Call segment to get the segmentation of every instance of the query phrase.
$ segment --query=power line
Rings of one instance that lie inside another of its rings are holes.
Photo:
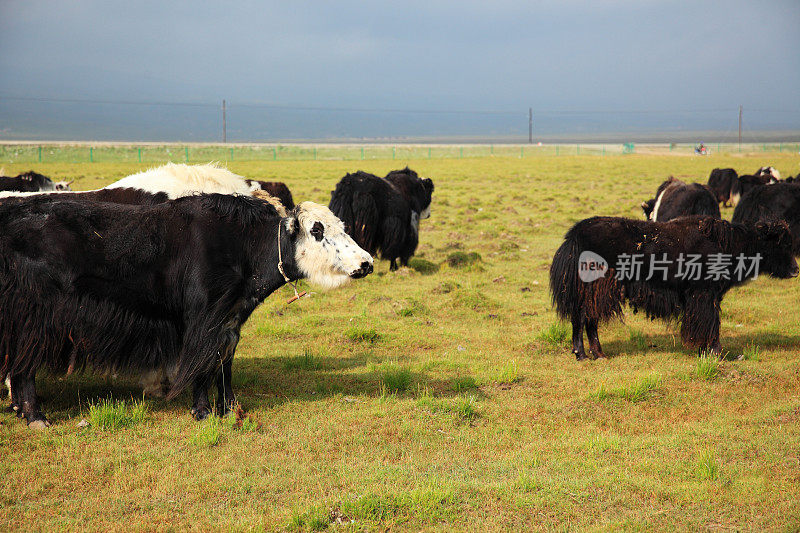
[[[227,102],[227,108],[255,108],[296,111],[375,113],[444,115],[492,115],[515,116],[525,115],[524,111],[450,109],[452,110],[384,108],[373,107],[369,108],[329,106],[294,105],[252,102]],[[699,109],[599,109],[590,110],[582,109],[554,109],[537,111],[538,116],[617,115],[676,114],[711,114],[736,112],[738,107],[731,108]],[[31,102],[139,106],[172,106],[218,108],[220,103],[193,102],[142,101],[122,100],[9,96],[0,96],[0,100],[27,101]],[[780,109],[754,109],[755,112],[800,113],[800,110]]]

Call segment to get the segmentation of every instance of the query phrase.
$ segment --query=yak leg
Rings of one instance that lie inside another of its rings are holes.
[[[398,270],[398,267],[396,258],[392,258],[390,262],[390,271],[394,271]]]
[[[8,411],[15,412],[19,412],[19,405],[15,399],[12,392],[11,378],[9,373],[5,378],[5,384],[8,389],[8,396],[10,404],[7,409]]]
[[[583,313],[578,314],[573,314],[572,319],[572,342],[573,346],[572,351],[576,358],[576,360],[583,360],[587,358],[584,348],[583,338],[584,318]]]
[[[697,346],[699,355],[708,350],[716,356],[722,356],[722,350],[719,333],[720,327],[720,299],[709,293],[697,291],[687,295],[682,323],[681,334],[684,343]]]
[[[35,376],[16,375],[11,377],[12,394],[18,406],[17,416],[25,418],[30,429],[43,429],[50,426],[50,422],[46,418],[40,409],[35,387]]]
[[[208,395],[208,387],[210,379],[208,375],[204,375],[196,378],[193,384],[193,404],[191,410],[192,416],[198,421],[207,418],[211,413],[211,406]]]
[[[593,358],[606,358],[605,354],[604,354],[599,340],[598,331],[598,323],[597,319],[586,319],[586,330],[590,348]]]
[[[217,416],[226,416],[234,406],[236,402],[235,396],[232,387],[232,358],[230,358],[222,364],[221,368],[216,377],[217,392],[216,405],[216,412]]]

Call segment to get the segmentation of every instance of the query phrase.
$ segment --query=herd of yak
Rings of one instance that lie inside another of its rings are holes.
[[[550,285],[553,303],[559,316],[572,323],[572,351],[578,360],[587,358],[582,335],[585,330],[592,359],[605,357],[598,335],[598,323],[622,315],[624,303],[651,318],[680,321],[682,342],[700,351],[722,356],[722,349],[719,338],[721,301],[728,290],[763,273],[778,278],[790,278],[799,275],[795,256],[800,254],[800,175],[781,180],[778,171],[771,167],[762,167],[755,174],[738,176],[734,169],[713,169],[707,184],[687,183],[671,177],[659,186],[655,197],[641,204],[647,221],[616,217],[594,217],[577,222],[567,233],[551,264]],[[732,222],[722,220],[719,203],[735,205]]]
[[[193,417],[228,414],[236,402],[232,386],[232,362],[242,326],[256,307],[275,290],[303,278],[328,289],[371,274],[376,252],[394,269],[406,265],[418,246],[420,220],[429,217],[434,183],[406,167],[382,177],[360,171],[344,176],[332,191],[329,208],[310,202],[296,203],[285,183],[244,179],[217,165],[166,165],[126,177],[99,190],[76,192],[35,172],[0,179],[0,373],[10,389],[11,408],[35,430],[50,426],[36,395],[35,376],[40,369],[67,375],[88,367],[102,372],[138,374],[145,392],[172,398],[191,385]],[[800,243],[800,176],[782,181],[775,168],[764,167],[754,174],[740,176],[732,169],[714,169],[707,185],[668,179],[657,188],[656,197],[641,204],[646,220],[615,217],[591,217],[572,226],[555,255],[550,270],[550,289],[557,314],[573,324],[572,347],[577,360],[587,358],[582,337],[585,329],[592,358],[605,357],[598,336],[599,323],[622,315],[624,304],[653,318],[679,321],[683,343],[720,356],[720,304],[727,290],[763,273],[779,278],[797,277]],[[732,223],[721,219],[719,204],[735,206]],[[217,392],[213,407],[207,391],[214,384]]]
[[[33,171],[14,177],[0,177],[0,373],[10,388],[11,408],[35,430],[50,426],[36,395],[35,375],[42,368],[57,374],[70,374],[87,367],[104,372],[138,374],[146,392],[173,398],[191,384],[193,417],[228,414],[235,402],[231,365],[243,323],[265,298],[283,285],[303,278],[323,288],[335,288],[350,279],[359,279],[373,272],[373,255],[378,252],[396,268],[398,260],[405,265],[418,244],[419,220],[429,216],[433,183],[405,167],[383,178],[362,172],[345,175],[331,195],[331,209],[311,202],[296,203],[284,183],[247,180],[216,165],[166,165],[121,179],[100,190],[76,192]],[[213,383],[218,391],[213,409],[207,391]]]

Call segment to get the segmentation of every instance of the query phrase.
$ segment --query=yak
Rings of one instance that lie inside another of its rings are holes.
[[[713,191],[718,203],[722,203],[726,208],[731,200],[731,195],[738,180],[738,174],[733,168],[715,168],[710,173],[708,181],[708,187]]]
[[[286,184],[282,182],[272,182],[257,180],[253,180],[247,179],[246,181],[250,186],[253,191],[261,190],[267,192],[272,196],[278,198],[285,208],[289,210],[293,209],[295,205],[293,197],[291,192]]]
[[[33,171],[29,171],[14,177],[0,176],[0,191],[27,192],[69,191],[72,181],[67,182],[63,181],[59,182],[54,182],[48,177]]]
[[[696,183],[688,184],[671,176],[658,187],[655,198],[642,203],[642,208],[646,217],[650,220],[665,222],[681,216],[692,215],[706,215],[721,219],[719,206],[714,194],[708,186]]]
[[[784,221],[745,226],[706,216],[688,216],[665,222],[641,221],[616,217],[593,217],[578,222],[568,231],[563,242],[555,254],[550,270],[550,290],[557,315],[572,323],[572,352],[579,361],[586,358],[583,341],[583,329],[587,334],[592,358],[605,358],[598,335],[598,327],[601,322],[623,315],[622,305],[626,303],[635,311],[643,310],[649,319],[680,320],[682,342],[720,356],[722,349],[719,338],[721,301],[729,289],[763,273],[779,278],[798,276],[798,266],[793,256],[791,235]]]
[[[789,182],[787,178],[787,182],[772,184],[766,187],[759,187],[745,196],[736,207],[732,217],[732,221],[739,224],[754,225],[758,222],[772,220],[782,220],[787,223],[792,234],[793,240],[793,250],[796,255],[800,255],[800,185],[796,181]]]
[[[391,172],[385,179],[363,171],[348,174],[341,179],[332,193],[329,209],[344,222],[348,232],[359,245],[373,255],[380,251],[381,257],[390,261],[390,270],[398,269],[397,259],[403,267],[407,265],[418,244],[419,220],[430,215],[431,196],[434,189],[432,180],[419,178],[417,173],[407,168]]]
[[[142,372],[174,367],[176,371],[167,398],[172,399],[191,383],[193,390],[192,415],[199,420],[212,413],[207,389],[213,380],[217,385],[216,414],[225,415],[236,400],[231,385],[231,364],[242,326],[257,305],[285,283],[304,278],[327,289],[367,275],[373,270],[372,258],[345,233],[342,222],[323,206],[304,201],[283,218],[273,205],[257,198],[216,194],[200,194],[149,205],[127,205],[88,200],[61,199],[63,195],[41,195],[0,203],[0,354],[0,374],[10,374],[13,397],[20,415],[36,430],[50,425],[40,407],[35,388],[35,375],[40,369],[69,374],[87,367],[109,372]]]

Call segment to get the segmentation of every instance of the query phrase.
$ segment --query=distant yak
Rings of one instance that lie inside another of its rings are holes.
[[[739,224],[754,225],[762,221],[784,220],[788,225],[793,237],[793,248],[795,255],[800,255],[800,184],[796,181],[789,181],[790,177],[787,182],[770,184],[769,186],[756,188],[741,200],[734,211],[732,221]]]
[[[738,179],[738,174],[733,168],[716,168],[711,171],[708,181],[708,186],[714,193],[718,203],[722,203],[724,206],[728,206],[731,200],[731,195],[737,185]]]
[[[64,191],[70,190],[70,185],[72,181],[67,182],[63,181],[58,182],[54,182],[48,177],[33,171],[29,171],[14,177],[0,176],[0,191],[21,192],[37,192]]]
[[[687,184],[675,177],[671,177],[660,185],[654,198],[642,203],[642,209],[649,220],[665,222],[681,216],[694,215],[707,215],[717,218],[721,218],[718,202],[711,190],[708,186],[696,183]]]
[[[407,168],[390,172],[384,179],[361,170],[344,176],[332,193],[329,206],[332,212],[344,222],[348,232],[359,245],[373,255],[379,251],[382,258],[390,261],[390,270],[397,270],[397,259],[405,267],[418,246],[419,220],[429,217],[434,186],[432,180],[420,178],[415,171]]]
[[[687,216],[664,222],[641,221],[614,217],[594,217],[578,222],[567,233],[564,241],[555,254],[550,271],[550,288],[557,315],[572,323],[572,350],[577,360],[586,359],[582,335],[585,328],[593,357],[605,357],[598,336],[600,322],[623,315],[623,306],[626,302],[634,311],[643,310],[648,317],[681,321],[681,339],[686,344],[721,356],[722,350],[719,338],[721,301],[728,290],[749,280],[757,273],[782,278],[797,277],[798,267],[793,255],[791,234],[784,221],[752,226],[736,224],[706,216]]]

